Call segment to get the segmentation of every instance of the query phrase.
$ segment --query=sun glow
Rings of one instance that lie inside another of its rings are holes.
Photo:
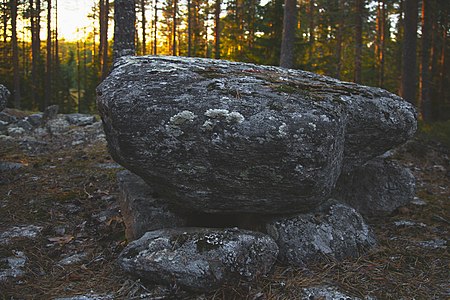
[[[65,40],[72,41],[79,39],[83,36],[85,30],[90,31],[90,27],[91,29],[94,21],[87,16],[92,13],[92,8],[95,4],[95,0],[64,0],[62,1],[58,1],[58,35],[60,39],[64,38]]]

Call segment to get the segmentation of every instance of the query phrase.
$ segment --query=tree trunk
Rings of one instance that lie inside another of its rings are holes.
[[[431,20],[430,16],[431,12],[430,8],[430,0],[422,0],[422,42],[421,46],[422,50],[421,54],[420,75],[419,87],[420,89],[420,108],[423,120],[428,123],[432,119],[431,112],[430,85],[430,74],[429,70],[430,66],[430,55],[431,33]]]
[[[114,19],[115,23],[114,28],[114,43],[113,47],[114,53],[114,61],[120,57],[125,56],[131,55],[135,55],[135,22],[136,18],[135,9],[135,4],[134,0],[114,0]]]
[[[51,0],[47,0],[47,42],[46,49],[47,53],[46,58],[47,56],[46,66],[45,87],[44,106],[44,110],[51,102],[52,88],[51,84],[52,76],[52,44],[51,21],[51,10],[52,12],[51,5]]]
[[[102,50],[103,52],[101,55],[102,59],[101,64],[102,68],[101,75],[102,80],[105,79],[109,72],[108,63],[108,27],[109,19],[109,0],[105,0],[104,2],[104,6],[103,10],[104,10],[103,18],[102,23],[103,21],[103,30],[102,34],[103,38],[103,46]]]
[[[13,74],[14,90],[14,104],[15,108],[20,109],[21,105],[20,82],[19,56],[18,50],[17,31],[17,12],[18,0],[10,0],[11,10],[11,29],[12,51]]]
[[[338,26],[336,34],[336,72],[335,77],[339,80],[341,76],[342,62],[342,41],[343,37],[344,17],[344,5],[343,0],[337,0],[337,4],[336,6],[338,9]]]
[[[309,58],[310,62],[311,62],[313,54],[313,47],[315,38],[315,34],[314,15],[314,6],[315,8],[314,0],[309,0],[309,45]]]
[[[158,0],[155,0],[154,5],[154,22],[153,26],[154,30],[153,45],[153,55],[157,55],[157,31],[158,21],[158,17],[157,12],[158,14],[158,10],[157,3],[158,5]]]
[[[216,0],[215,5],[215,26],[214,30],[215,46],[215,57],[216,59],[220,59],[220,22],[221,4],[221,0]]]
[[[97,62],[99,70],[100,70],[99,75],[99,79],[103,79],[102,69],[103,63],[103,47],[105,47],[105,39],[104,30],[105,32],[104,24],[104,20],[105,8],[104,1],[106,0],[99,0],[99,35],[100,33],[99,40],[99,51],[98,62]]]
[[[417,84],[416,73],[417,69],[416,67],[417,57],[416,59],[417,36],[418,5],[418,0],[405,0],[404,3],[405,10],[404,19],[404,35],[402,63],[402,80],[400,94],[404,99],[416,105],[416,82]]]
[[[173,0],[173,13],[172,20],[173,18],[172,39],[172,55],[175,56],[177,55],[177,42],[176,38],[177,34],[177,1],[179,0]]]
[[[141,8],[141,14],[142,38],[142,55],[146,55],[146,20],[145,13],[146,9],[145,0],[141,0],[140,4]]]
[[[385,50],[386,28],[386,5],[385,0],[380,0],[378,6],[380,15],[379,22],[379,42],[378,57],[379,65],[378,82],[378,86],[383,88],[384,84],[385,58]]]
[[[363,13],[365,4],[365,0],[356,0],[355,26],[355,44],[354,77],[354,83],[361,83],[362,79],[361,80],[362,66],[362,33],[363,17]]]
[[[294,64],[295,33],[297,22],[297,13],[296,0],[285,0],[284,13],[283,29],[283,33],[281,47],[280,62],[280,66],[286,68],[293,68]]]
[[[439,61],[440,66],[439,95],[441,99],[448,99],[446,98],[447,92],[446,94],[447,88],[445,88],[445,83],[447,76],[448,72],[448,68],[446,68],[446,58],[447,36],[448,29],[449,24],[448,13],[444,15],[443,19],[443,23],[444,25],[442,29],[442,35],[441,50],[440,63]]]

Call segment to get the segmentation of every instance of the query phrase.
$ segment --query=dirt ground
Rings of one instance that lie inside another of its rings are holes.
[[[96,299],[298,299],[299,291],[306,287],[325,285],[333,286],[351,296],[360,297],[371,296],[380,299],[450,299],[450,259],[448,247],[450,212],[450,193],[449,148],[423,137],[417,137],[394,154],[417,176],[417,198],[415,202],[384,218],[366,220],[374,229],[379,241],[378,247],[360,258],[337,262],[331,260],[302,269],[298,269],[277,265],[270,276],[249,284],[245,283],[235,287],[225,287],[200,296],[181,291],[175,286],[163,288],[145,284],[124,274],[116,265],[116,258],[126,244],[123,224],[117,202],[118,195],[115,175],[121,168],[113,162],[107,151],[104,137],[94,128],[74,127],[62,134],[33,137],[22,136],[12,137],[0,136],[0,299],[50,299],[80,295],[90,295]],[[15,263],[17,270],[11,269]]]

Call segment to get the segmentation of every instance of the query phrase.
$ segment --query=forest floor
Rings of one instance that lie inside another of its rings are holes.
[[[72,127],[66,132],[56,135],[0,137],[0,299],[51,299],[90,294],[91,298],[71,298],[79,299],[297,299],[303,287],[332,286],[349,295],[362,298],[370,296],[380,299],[450,299],[450,259],[448,242],[450,221],[450,193],[449,148],[420,134],[395,153],[396,157],[412,170],[417,179],[417,197],[414,203],[400,209],[391,216],[367,220],[377,235],[380,246],[360,258],[336,262],[332,260],[300,269],[277,265],[269,276],[250,284],[222,288],[203,295],[196,295],[181,291],[176,286],[165,288],[145,284],[123,273],[116,264],[116,258],[126,244],[123,224],[117,202],[118,193],[115,175],[121,167],[113,162],[107,151],[106,143],[98,127]]]

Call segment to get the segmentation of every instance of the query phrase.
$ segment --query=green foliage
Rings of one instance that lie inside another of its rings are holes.
[[[450,147],[450,120],[446,120],[448,121],[443,121],[431,123],[429,124],[425,124],[422,122],[419,123],[419,134],[426,138],[430,139],[435,140],[449,147]]]

